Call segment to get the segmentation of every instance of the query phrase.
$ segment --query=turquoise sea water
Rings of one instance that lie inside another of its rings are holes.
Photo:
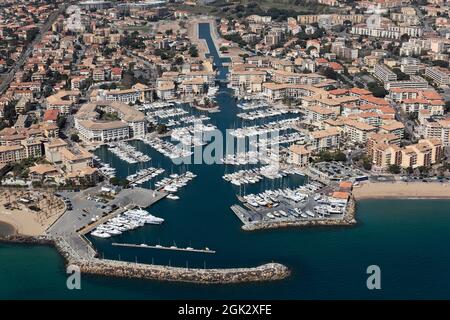
[[[35,247],[0,245],[0,299],[21,298],[52,298],[73,299],[84,298],[111,299],[115,298],[136,299],[193,299],[197,298],[212,299],[251,298],[260,299],[341,299],[356,298],[369,299],[390,298],[429,299],[434,298],[449,299],[450,257],[447,245],[450,240],[450,201],[434,200],[365,200],[358,204],[358,224],[350,228],[295,229],[252,233],[245,233],[239,230],[239,223],[235,220],[229,225],[209,227],[229,231],[217,235],[229,249],[221,254],[230,261],[251,262],[274,259],[287,265],[294,271],[291,277],[280,282],[234,285],[199,285],[118,279],[82,276],[82,290],[66,290],[63,260],[53,249],[46,247]],[[373,264],[380,265],[382,290],[372,292],[366,289],[366,267]],[[178,228],[198,230],[197,226],[190,224]]]
[[[450,255],[446,245],[450,239],[450,200],[364,200],[357,204],[358,225],[351,227],[330,227],[290,229],[250,232],[242,232],[240,222],[228,208],[237,201],[235,195],[240,191],[221,178],[224,172],[233,169],[220,165],[190,165],[188,169],[199,175],[177,194],[182,198],[176,201],[162,200],[148,210],[166,220],[162,226],[147,226],[111,239],[91,239],[100,253],[108,258],[179,266],[214,267],[253,266],[272,261],[283,263],[292,270],[292,276],[283,281],[254,284],[226,285],[200,285],[82,276],[82,290],[69,291],[66,287],[66,276],[62,259],[53,248],[0,245],[0,298],[53,298],[70,299],[87,298],[110,299],[114,298],[137,299],[230,299],[234,298],[277,299],[338,299],[359,298],[368,299],[391,298],[450,298]],[[207,246],[217,251],[214,255],[112,247],[111,242],[147,243],[199,247]],[[229,91],[223,88],[217,98],[222,112],[211,116],[211,121],[222,131],[235,125],[237,108]],[[100,157],[118,168],[118,175],[123,177],[135,171],[139,165],[129,166],[104,149],[97,150]],[[179,171],[180,167],[172,165],[168,160],[140,142],[134,142],[137,148],[153,156],[151,165],[164,167],[170,173]],[[371,291],[366,288],[366,267],[374,264],[380,266],[382,291]],[[246,191],[253,192],[264,188],[287,184],[294,185],[303,183],[303,177],[293,176],[277,183],[266,181]],[[208,25],[201,25],[200,34],[211,45]],[[222,78],[227,68],[220,68]],[[216,60],[218,54],[212,50]]]

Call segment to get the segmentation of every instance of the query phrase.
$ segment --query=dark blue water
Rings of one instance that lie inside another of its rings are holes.
[[[251,232],[242,232],[240,222],[228,207],[237,202],[236,195],[240,190],[222,179],[222,175],[231,168],[221,165],[191,165],[186,168],[172,165],[170,161],[140,142],[135,142],[136,146],[152,156],[152,165],[166,168],[169,172],[189,169],[199,175],[177,194],[182,198],[178,201],[164,200],[151,207],[148,211],[167,220],[160,226],[146,226],[110,240],[92,239],[98,250],[107,257],[133,261],[172,265],[206,267],[252,266],[272,261],[283,263],[292,270],[292,276],[283,281],[255,284],[227,285],[197,285],[82,276],[82,291],[70,291],[66,289],[63,261],[52,248],[0,245],[0,298],[89,298],[164,299],[191,298],[220,299],[243,298],[268,299],[338,299],[359,298],[366,299],[389,298],[450,298],[450,255],[446,245],[450,240],[450,200],[369,200],[358,202],[357,211],[358,224],[353,227],[336,227],[304,228]],[[174,242],[179,246],[208,247],[217,251],[215,255],[111,247],[111,241],[139,243],[158,243],[170,245]],[[212,121],[221,131],[232,126],[237,110],[234,99],[225,87],[217,97],[222,112],[212,115]],[[380,266],[382,291],[371,291],[366,288],[366,268],[373,264]],[[116,158],[105,149],[100,149],[98,155],[118,168],[118,175],[124,176],[134,172],[139,166],[129,166]],[[210,44],[209,25],[200,25],[200,34]],[[271,182],[265,182],[247,191],[252,192],[271,187]],[[288,183],[302,184],[302,177],[293,176]]]

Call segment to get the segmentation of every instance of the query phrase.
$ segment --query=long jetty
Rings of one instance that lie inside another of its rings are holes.
[[[203,284],[227,284],[253,282],[260,282],[282,280],[290,275],[290,270],[284,265],[277,263],[268,263],[256,267],[240,268],[215,268],[211,269],[187,268],[158,265],[137,263],[95,258],[83,258],[62,238],[55,238],[48,236],[33,237],[19,236],[11,236],[0,238],[0,242],[16,243],[54,246],[64,258],[67,265],[73,265],[78,267],[82,273],[103,276],[169,281],[174,282],[183,282]]]
[[[186,248],[182,248],[174,246],[166,247],[168,246],[156,245],[138,244],[120,243],[112,243],[112,246],[127,247],[135,248],[150,249],[168,250],[175,251],[195,252],[196,253],[209,253],[213,254],[217,251],[206,248],[204,249],[196,249],[188,247]]]

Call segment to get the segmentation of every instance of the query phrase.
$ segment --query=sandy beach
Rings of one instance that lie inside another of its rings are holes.
[[[64,211],[65,206],[62,201],[51,193],[41,192],[36,191],[32,192],[24,190],[16,190],[0,189],[0,221],[10,225],[15,229],[15,232],[21,235],[34,236],[44,234],[47,228],[55,222],[61,215]],[[21,198],[29,198],[35,199],[27,205],[20,201]],[[29,207],[30,203],[37,208],[37,212]]]
[[[357,200],[362,199],[378,199],[376,198],[397,199],[419,198],[428,199],[450,199],[450,184],[446,183],[437,183],[413,182],[409,183],[403,182],[395,182],[391,183],[387,182],[381,183],[366,183],[354,188],[353,194]]]

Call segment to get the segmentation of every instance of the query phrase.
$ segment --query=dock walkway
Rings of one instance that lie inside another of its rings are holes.
[[[190,252],[203,253],[209,253],[213,254],[217,251],[212,250],[208,248],[202,249],[197,249],[186,247],[188,248],[181,248],[174,246],[169,247],[165,246],[157,245],[137,244],[119,243],[118,243],[112,243],[113,246],[130,247],[134,248],[153,249],[165,250],[180,251]]]

